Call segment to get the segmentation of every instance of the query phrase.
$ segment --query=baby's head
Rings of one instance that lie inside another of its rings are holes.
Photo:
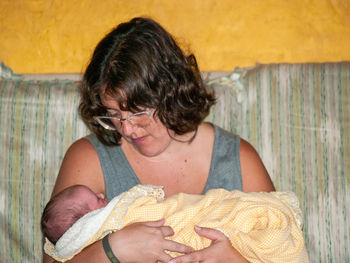
[[[75,185],[65,189],[48,202],[43,212],[41,220],[41,229],[44,234],[54,245],[60,237],[80,218],[89,212],[106,206],[108,202],[102,193],[96,194],[89,188],[83,185]]]

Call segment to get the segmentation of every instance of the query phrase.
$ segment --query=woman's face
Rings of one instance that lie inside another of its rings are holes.
[[[151,115],[149,124],[145,126],[134,125],[127,121],[123,121],[123,125],[118,131],[122,136],[122,144],[127,143],[133,146],[133,148],[141,154],[148,157],[152,157],[157,156],[166,150],[173,141],[169,134],[173,135],[173,131],[169,130],[161,123],[157,116],[153,116],[153,110],[151,110]],[[107,96],[103,96],[102,101],[103,105],[108,108],[109,115],[115,115],[124,119],[130,116],[133,113],[129,112],[120,110],[118,103],[112,98]],[[148,108],[143,110],[149,110]]]

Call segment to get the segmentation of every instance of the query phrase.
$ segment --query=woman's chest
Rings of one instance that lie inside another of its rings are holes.
[[[164,186],[166,196],[181,192],[195,194],[201,194],[205,187],[209,175],[214,145],[214,131],[212,126],[207,124],[203,124],[199,126],[197,134],[195,138],[192,142],[173,140],[162,153],[152,157],[147,157],[137,151],[129,144],[122,145],[124,153],[132,169],[142,184],[148,184]]]
[[[165,194],[169,196],[176,193],[182,192],[194,194],[201,194],[205,187],[210,171],[210,156],[185,156],[184,157],[174,161],[146,162],[137,162],[133,163],[132,167],[136,175],[142,184],[160,185],[164,187]]]

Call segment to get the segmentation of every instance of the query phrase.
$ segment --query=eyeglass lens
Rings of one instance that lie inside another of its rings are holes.
[[[127,121],[132,125],[141,126],[139,127],[147,126],[150,122],[150,117],[149,112],[139,112],[141,113],[136,113],[131,115],[125,119],[120,119],[116,117],[99,117],[99,120],[105,124],[107,126],[112,129],[118,128],[117,129],[123,128],[122,127],[124,122]]]

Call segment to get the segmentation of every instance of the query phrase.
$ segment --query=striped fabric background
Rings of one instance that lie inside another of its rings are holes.
[[[339,64],[280,65],[261,66],[247,73],[243,79],[245,90],[245,99],[242,105],[242,122],[240,133],[256,146],[278,190],[291,190],[298,195],[304,215],[305,224],[304,228],[306,241],[310,257],[310,262],[350,262],[349,254],[350,248],[350,191],[349,187],[350,179],[350,63],[341,63]]]
[[[78,97],[76,91],[76,84],[70,81],[41,81],[1,80],[0,85],[0,145],[1,149],[0,164],[3,174],[0,178],[0,262],[41,262],[41,237],[39,224],[41,213],[45,204],[48,200],[54,184],[60,164],[65,152],[72,141],[87,134],[87,130],[78,119],[76,107],[78,102]]]
[[[350,208],[348,204],[350,200],[349,186],[350,178],[350,63],[336,63],[332,64],[292,64],[261,65],[251,69],[239,69],[219,77],[209,73],[205,79],[208,86],[216,91],[219,102],[213,107],[208,119],[229,130],[236,132],[249,141],[257,148],[278,190],[292,190],[298,195],[305,220],[304,229],[310,262],[349,262]],[[88,133],[82,122],[78,119],[76,108],[79,100],[76,90],[77,83],[68,80],[50,81],[25,81],[18,78],[9,79],[8,70],[0,70],[7,73],[0,82],[0,167],[4,174],[0,178],[0,262],[41,262],[41,237],[39,223],[41,212],[49,197],[64,153],[72,142]]]

